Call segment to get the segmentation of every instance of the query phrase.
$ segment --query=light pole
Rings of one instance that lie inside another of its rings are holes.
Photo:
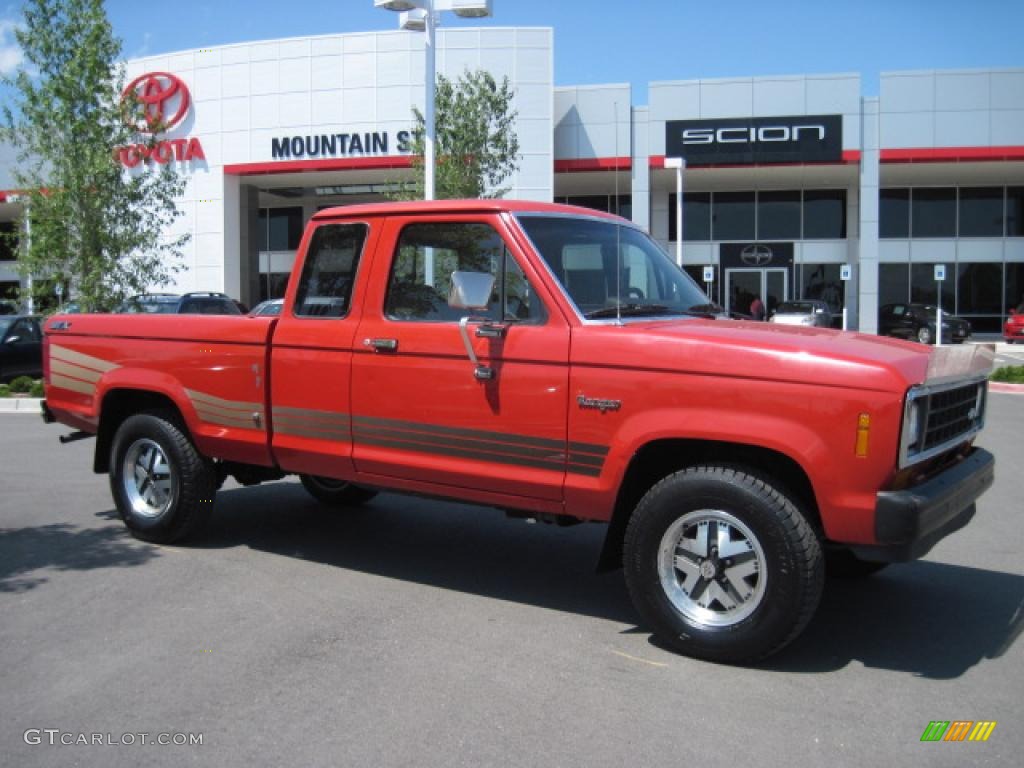
[[[435,54],[436,14],[445,11],[450,11],[463,18],[481,18],[492,16],[492,0],[374,0],[374,6],[401,13],[399,25],[401,29],[425,32],[425,108],[424,112],[425,128],[424,153],[424,200],[433,200],[435,196]]]
[[[681,269],[683,265],[682,253],[683,237],[683,188],[684,182],[683,178],[686,165],[685,157],[664,157],[664,167],[668,169],[674,168],[676,172],[676,222],[677,226],[676,259],[678,265]]]

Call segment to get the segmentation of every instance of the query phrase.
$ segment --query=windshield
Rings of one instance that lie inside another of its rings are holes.
[[[806,302],[784,302],[779,304],[776,313],[781,314],[793,313],[794,314],[813,314],[818,307],[812,303]]]
[[[646,235],[637,229],[611,221],[561,216],[519,215],[518,220],[583,317],[588,319],[685,314],[709,315],[709,303],[707,297],[690,277],[685,273]]]

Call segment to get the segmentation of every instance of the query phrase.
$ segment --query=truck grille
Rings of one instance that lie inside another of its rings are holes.
[[[987,396],[987,381],[983,379],[966,383],[961,382],[940,386],[922,386],[910,390],[907,397],[901,446],[901,466],[916,463],[935,456],[974,437],[983,428]],[[918,430],[912,431],[915,423]]]

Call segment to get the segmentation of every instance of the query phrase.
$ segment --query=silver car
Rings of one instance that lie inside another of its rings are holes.
[[[828,306],[824,301],[816,300],[799,300],[782,302],[778,305],[768,322],[791,325],[826,327],[832,327],[832,314]]]

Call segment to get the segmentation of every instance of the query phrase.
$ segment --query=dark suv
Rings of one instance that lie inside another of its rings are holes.
[[[935,306],[922,304],[890,304],[882,307],[879,314],[879,334],[907,339],[926,344],[936,343],[936,322],[937,310]],[[942,320],[942,342],[961,343],[970,338],[972,329],[968,321],[943,311]]]
[[[226,294],[211,292],[193,292],[182,295],[158,293],[140,295],[131,298],[122,303],[117,311],[121,313],[177,314],[200,314],[239,315],[243,313],[239,305]]]

